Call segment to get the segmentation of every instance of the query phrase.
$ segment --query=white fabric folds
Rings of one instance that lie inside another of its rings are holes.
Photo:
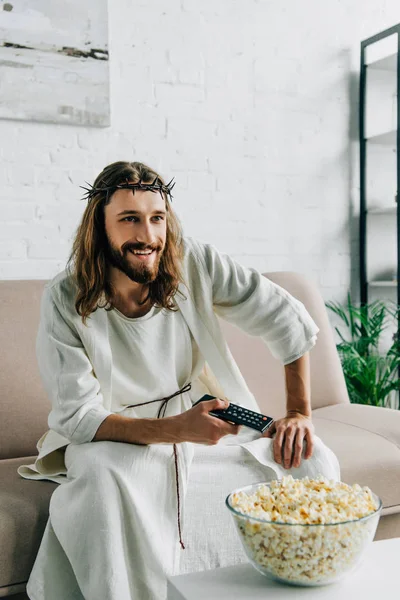
[[[27,588],[30,600],[166,600],[166,576],[235,564],[246,560],[224,502],[226,497],[233,489],[259,481],[269,481],[289,472],[295,477],[324,475],[335,480],[340,480],[339,466],[333,453],[317,438],[313,458],[303,462],[300,468],[285,471],[273,461],[272,440],[265,438],[244,443],[244,447],[234,444],[232,436],[216,446],[180,444],[179,455],[186,458],[180,462],[183,505],[183,535],[186,551],[179,547],[176,514],[176,495],[172,445],[137,446],[111,442],[67,446],[68,481],[53,492],[50,505],[50,518]],[[183,485],[188,475],[184,465],[193,458],[188,486]]]

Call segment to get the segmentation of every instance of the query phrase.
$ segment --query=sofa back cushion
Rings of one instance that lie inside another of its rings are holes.
[[[0,281],[0,459],[34,455],[36,451],[36,443],[47,428],[47,421],[50,405],[40,380],[35,353],[35,342],[39,319],[41,297],[45,281],[31,280],[29,281]]]

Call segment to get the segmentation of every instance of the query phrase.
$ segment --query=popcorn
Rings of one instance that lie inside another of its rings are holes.
[[[379,517],[379,504],[369,488],[332,481],[323,478],[294,480],[290,474],[279,481],[254,486],[253,492],[238,491],[230,496],[230,506],[244,517],[232,513],[247,554],[256,567],[267,574],[285,581],[306,585],[316,585],[333,581],[356,564],[367,542],[373,539]],[[360,521],[364,517],[375,513],[374,517]]]
[[[250,516],[274,522],[304,524],[337,523],[351,520],[357,520],[375,511],[378,507],[371,491],[367,486],[362,488],[357,484],[350,486],[342,482],[334,482],[322,477],[311,481],[308,477],[296,481],[291,475],[283,477],[282,481],[273,481],[268,485],[260,485],[254,493],[249,495],[243,491],[231,495],[231,506],[236,510]]]

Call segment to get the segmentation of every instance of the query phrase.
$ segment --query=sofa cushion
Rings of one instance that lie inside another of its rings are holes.
[[[40,377],[35,352],[35,343],[39,320],[40,302],[45,282],[36,280],[26,281],[10,281],[0,281],[0,396],[1,414],[0,437],[0,458],[8,459],[35,454],[37,441],[48,428],[47,419],[50,409],[50,403],[46,395]]]
[[[384,408],[354,404],[338,404],[338,405],[321,408],[313,411],[313,420],[317,434],[337,455],[341,468],[341,479],[350,484],[357,483],[368,486],[382,499],[385,514],[396,512],[400,512],[400,488],[399,484],[400,462],[400,411]]]
[[[0,588],[27,581],[35,559],[48,518],[49,499],[57,484],[45,481],[29,481],[21,478],[17,473],[17,469],[20,465],[34,462],[35,457],[27,457],[4,460],[0,460]]]

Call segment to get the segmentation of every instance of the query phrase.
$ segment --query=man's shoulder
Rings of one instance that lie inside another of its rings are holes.
[[[66,268],[64,270],[60,272],[47,282],[46,286],[47,288],[51,288],[59,286],[64,281],[70,277]]]
[[[190,236],[186,236],[182,239],[184,255],[186,256],[192,254],[190,253],[196,252],[196,248],[202,243]]]
[[[206,274],[206,277],[215,271],[217,266],[222,264],[228,256],[216,248],[212,243],[200,241],[190,237],[186,237],[184,240],[184,257],[185,267],[187,270],[196,269]]]
[[[61,302],[64,304],[68,305],[71,301],[74,302],[77,287],[72,275],[67,268],[59,273],[49,281],[47,283],[45,287],[49,295],[56,303]]]
[[[209,259],[213,254],[218,252],[216,248],[212,244],[195,239],[191,237],[185,237],[183,240],[184,254],[184,258],[189,259],[191,258],[200,263],[205,267],[207,267],[207,263]]]

